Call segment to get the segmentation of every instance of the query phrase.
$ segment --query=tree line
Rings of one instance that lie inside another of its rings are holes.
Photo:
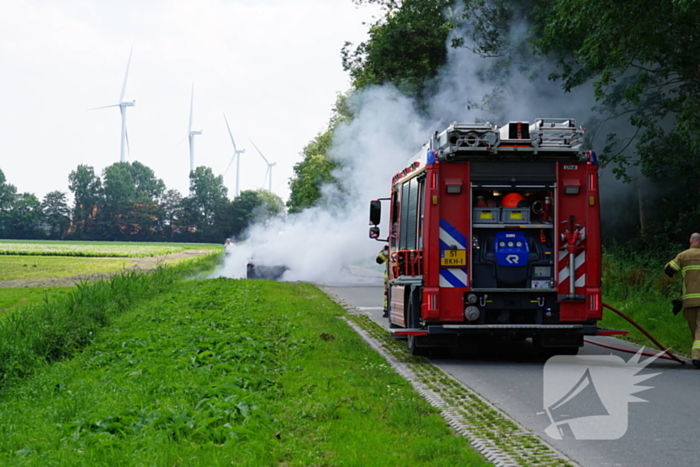
[[[253,222],[263,223],[274,217],[284,215],[284,203],[278,196],[266,190],[246,190],[230,201],[221,175],[216,176],[209,167],[198,167],[189,174],[189,194],[184,196],[176,190],[166,188],[165,184],[151,169],[139,162],[118,162],[104,169],[100,177],[91,166],[80,165],[69,174],[69,190],[74,201],[69,205],[68,192],[54,191],[47,193],[41,201],[33,193],[18,193],[16,187],[8,182],[0,168],[0,238],[23,239],[56,239],[118,241],[222,242],[224,238],[242,236]]]

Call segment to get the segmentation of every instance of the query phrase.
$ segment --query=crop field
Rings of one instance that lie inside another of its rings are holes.
[[[0,240],[0,255],[60,256],[95,257],[146,257],[171,254],[185,250],[200,249],[210,249],[221,248],[221,245],[211,244],[158,243],[144,242],[98,242],[76,241],[58,241]]]
[[[468,440],[451,432],[439,414],[340,318],[346,311],[311,284],[224,279],[197,279],[213,269],[219,259],[211,254],[170,268],[125,272],[70,288],[66,294],[48,297],[30,307],[19,306],[0,320],[0,465],[35,466],[312,466],[398,466],[490,465],[468,446]]]
[[[161,264],[174,265],[202,255],[213,254],[221,251],[222,246],[211,244],[174,244],[98,242],[22,241],[0,240],[0,313],[22,305],[26,305],[43,301],[49,296],[66,293],[62,288],[92,279],[132,269],[151,269]]]

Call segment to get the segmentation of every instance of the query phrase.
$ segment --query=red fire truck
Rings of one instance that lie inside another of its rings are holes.
[[[510,122],[505,125],[452,123],[443,132],[436,132],[425,145],[392,180],[391,197],[370,202],[370,237],[379,240],[382,200],[389,204],[387,241],[389,245],[388,316],[392,334],[406,337],[412,354],[421,354],[431,347],[448,347],[477,337],[529,339],[545,353],[576,354],[586,335],[612,334],[596,326],[602,316],[601,283],[601,246],[597,162],[595,152],[582,150],[583,131],[573,119],[536,119],[534,123]]]

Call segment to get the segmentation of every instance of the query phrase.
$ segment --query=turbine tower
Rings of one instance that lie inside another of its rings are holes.
[[[229,125],[224,113],[224,117],[231,141],[234,149],[234,153],[224,174],[225,175],[228,171],[234,159],[236,159],[236,174],[235,197],[236,197],[240,194],[239,189],[240,162],[240,154],[244,153],[245,149],[238,150]]]
[[[189,120],[188,134],[189,142],[190,164],[190,172],[195,171],[194,152],[194,136],[202,134],[202,130],[192,130],[193,116],[193,98],[194,84],[192,84],[191,99],[190,113]]]
[[[269,186],[268,191],[272,192],[272,168],[277,164],[275,163],[270,163],[265,157],[259,149],[251,139],[250,141],[253,145],[257,151],[264,160],[268,167],[265,176],[263,183],[263,186],[266,179],[268,179],[268,173],[269,175]]]
[[[125,101],[124,99],[129,71],[130,63],[133,51],[133,46],[130,52],[120,96],[119,103],[96,108],[92,110],[118,106],[122,117],[121,132],[120,158],[120,162],[126,162],[126,153],[130,152],[128,148],[129,144],[126,123],[126,108],[129,107],[135,106],[135,100],[129,101]]]

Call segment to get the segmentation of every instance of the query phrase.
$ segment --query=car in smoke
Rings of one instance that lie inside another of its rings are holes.
[[[246,269],[246,279],[260,279],[277,281],[281,279],[284,274],[288,269],[285,265],[276,265],[272,266],[257,264],[252,261],[248,261]]]

